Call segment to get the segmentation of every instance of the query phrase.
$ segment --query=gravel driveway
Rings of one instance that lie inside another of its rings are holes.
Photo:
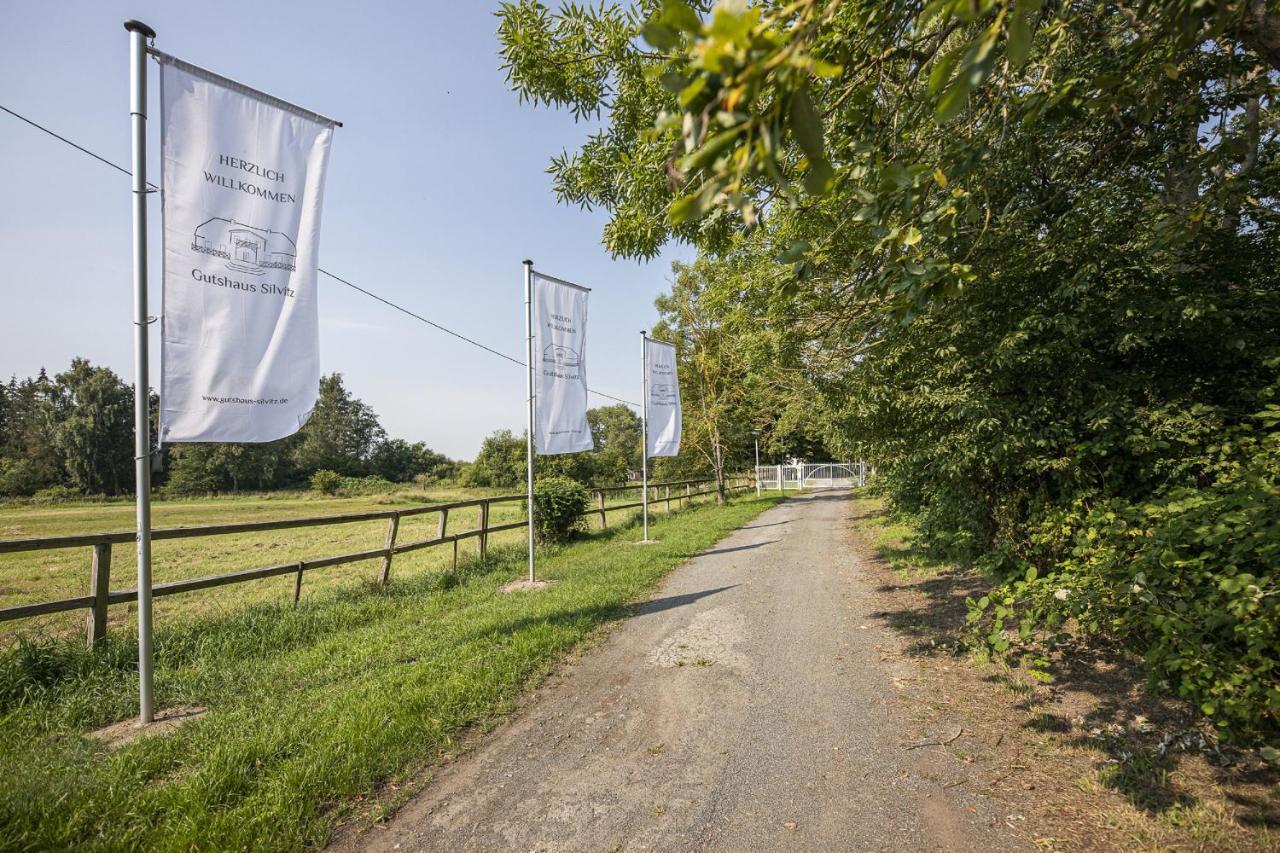
[[[1006,850],[1020,847],[1000,819],[999,806],[955,783],[959,760],[929,739],[946,740],[950,732],[921,732],[894,682],[913,678],[914,666],[895,653],[903,643],[872,616],[871,593],[849,541],[847,491],[806,493],[772,509],[670,575],[655,597],[580,660],[546,681],[524,709],[482,740],[473,752],[442,768],[424,790],[388,823],[340,844],[351,849],[447,851],[772,850]]]

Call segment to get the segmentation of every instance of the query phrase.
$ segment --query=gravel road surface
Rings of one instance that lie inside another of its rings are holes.
[[[446,766],[393,820],[339,844],[353,849],[444,851],[713,851],[1011,850],[1025,845],[1009,833],[999,804],[967,789],[960,760],[942,744],[954,731],[922,732],[895,683],[915,677],[911,659],[887,652],[905,644],[874,616],[873,596],[850,541],[848,492],[832,490],[804,494],[773,508],[670,575],[655,597],[587,654],[545,683],[523,709],[481,741],[473,752]]]

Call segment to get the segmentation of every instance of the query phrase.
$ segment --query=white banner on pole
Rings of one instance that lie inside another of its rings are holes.
[[[306,422],[316,402],[320,375],[316,284],[322,193],[334,122],[158,52],[161,65],[163,284],[160,438],[161,442],[266,442],[293,434]]]
[[[593,450],[594,446],[587,418],[586,334],[588,289],[532,272],[532,308],[536,450],[540,456]]]
[[[676,456],[679,451],[682,429],[682,416],[676,364],[676,349],[674,345],[648,337],[646,344],[646,368],[648,380],[648,395],[647,406],[648,424],[646,453],[650,457]]]

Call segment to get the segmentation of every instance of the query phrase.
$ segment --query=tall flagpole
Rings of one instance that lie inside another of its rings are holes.
[[[641,330],[642,340],[642,478],[643,500],[643,541],[649,541],[649,502],[647,461],[648,457],[647,434],[647,411],[649,399],[648,382],[647,347],[648,338],[646,330]]]
[[[139,668],[140,724],[153,721],[153,671],[150,466],[151,461],[149,410],[149,332],[147,270],[147,204],[146,151],[147,95],[146,41],[157,35],[148,25],[130,19],[123,25],[129,33],[132,201],[135,368],[135,443],[136,527],[138,581]]]
[[[531,585],[535,580],[534,505],[534,432],[535,426],[533,322],[532,317],[532,260],[524,260],[524,280],[527,374],[527,489],[528,579]]]

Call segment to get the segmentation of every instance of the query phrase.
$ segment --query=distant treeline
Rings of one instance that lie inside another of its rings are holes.
[[[308,422],[292,437],[264,444],[175,444],[162,447],[162,466],[152,479],[160,496],[305,488],[333,491],[339,481],[325,474],[323,488],[312,481],[316,472],[331,471],[350,484],[353,478],[371,478],[370,487],[409,482],[515,489],[525,484],[526,447],[524,435],[501,429],[487,437],[473,463],[452,460],[421,443],[388,437],[374,410],[347,390],[339,373],[322,377],[317,404]],[[133,492],[133,388],[110,369],[77,357],[67,370],[51,377],[43,368],[36,377],[0,384],[0,498],[116,496]],[[586,485],[614,485],[638,478],[641,468],[641,424],[639,416],[623,404],[588,410],[595,451],[537,458],[537,476],[563,475]],[[712,475],[711,457],[690,444],[679,457],[650,460],[654,480]],[[751,465],[750,435],[738,437],[723,463],[736,469]],[[153,394],[153,432],[157,401]]]
[[[43,493],[55,496],[127,494],[133,491],[133,389],[115,373],[77,357],[68,370],[51,377],[42,369],[36,377],[0,384],[0,497],[26,497]],[[154,479],[162,492],[183,494],[306,487],[315,471],[328,470],[346,477],[372,477],[396,483],[457,479],[463,465],[419,443],[388,437],[374,410],[346,390],[340,373],[322,377],[316,409],[304,427],[292,437],[264,444],[182,444],[163,447],[163,469]]]

